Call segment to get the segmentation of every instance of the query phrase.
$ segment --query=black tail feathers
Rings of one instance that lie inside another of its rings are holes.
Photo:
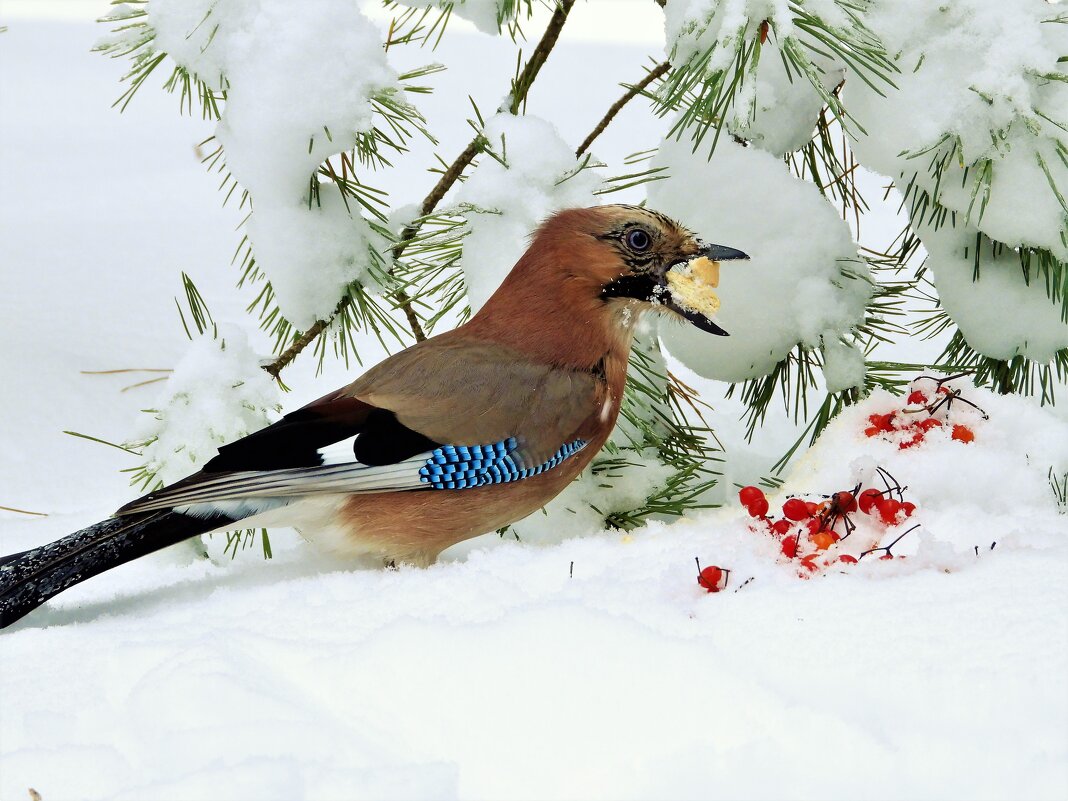
[[[226,525],[231,519],[221,515],[207,518],[195,517],[172,511],[158,511],[108,519],[46,545],[0,559],[0,628],[7,627],[55,595],[72,586],[107,570],[181,541]]]

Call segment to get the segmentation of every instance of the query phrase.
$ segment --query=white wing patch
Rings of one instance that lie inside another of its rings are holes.
[[[323,459],[322,466],[328,466],[342,464],[351,464],[356,463],[354,452],[354,446],[357,435],[353,435],[352,437],[329,445],[319,449],[318,452]]]

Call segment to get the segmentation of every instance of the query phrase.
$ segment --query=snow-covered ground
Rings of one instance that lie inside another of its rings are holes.
[[[842,417],[790,475],[784,493],[827,493],[851,487],[879,464],[900,480],[917,509],[910,521],[885,530],[860,512],[857,538],[827,552],[859,551],[864,537],[892,538],[921,522],[894,550],[902,559],[822,566],[805,579],[736,504],[676,523],[573,539],[563,530],[523,543],[483,536],[430,570],[358,570],[331,562],[278,531],[271,562],[248,550],[229,563],[154,557],[114,570],[59,597],[0,636],[0,798],[86,799],[627,798],[1066,798],[1068,789],[1068,518],[1059,512],[1046,477],[1049,466],[1068,471],[1068,423],[1026,401],[993,397],[960,384],[963,393],[990,413],[988,422],[955,410],[976,441],[956,442],[944,425],[916,447],[899,449],[900,434],[864,436],[869,416],[904,404],[884,395]],[[0,504],[49,514],[39,518],[0,511],[0,552],[19,551],[100,519],[132,495],[120,470],[137,463],[126,453],[62,434],[71,429],[118,442],[130,436],[159,385],[121,390],[153,374],[86,375],[80,371],[174,367],[187,347],[171,298],[181,291],[178,270],[190,272],[219,320],[242,320],[246,297],[232,288],[239,211],[225,208],[192,151],[210,126],[175,115],[176,100],[147,85],[123,116],[109,108],[123,66],[87,52],[101,31],[91,24],[6,18],[0,6],[0,167],[0,305],[4,378],[0,399]],[[547,113],[568,141],[579,142],[656,43],[608,44],[566,34],[531,95],[530,111]],[[454,66],[436,82],[443,94],[422,101],[446,157],[462,148],[470,131],[445,98],[469,93],[491,108],[514,65],[509,43],[479,37],[480,62],[455,58],[477,40],[453,32],[438,57]],[[777,456],[790,431],[745,453],[734,406],[712,399],[737,479],[754,476]],[[628,108],[596,148],[605,161],[656,143],[657,133],[638,105]],[[290,409],[351,377],[341,364],[316,379],[310,358],[286,373]],[[412,165],[393,182],[396,204],[417,200],[433,178]],[[697,583],[694,558],[732,570],[725,592],[707,594]]]

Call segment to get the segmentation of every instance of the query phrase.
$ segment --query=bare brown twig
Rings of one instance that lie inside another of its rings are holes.
[[[633,86],[628,88],[627,92],[611,106],[601,120],[576,150],[576,157],[581,156],[590,146],[597,137],[603,132],[618,113],[628,102],[641,93],[654,81],[668,72],[671,68],[671,64],[666,61],[658,65],[646,75],[643,79]]]

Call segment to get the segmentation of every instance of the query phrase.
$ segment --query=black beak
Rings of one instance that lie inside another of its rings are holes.
[[[705,332],[720,336],[729,336],[728,332],[720,327],[709,318],[703,314],[677,305],[671,297],[669,292],[665,290],[662,296],[664,305],[671,309],[696,327]]]
[[[661,280],[660,297],[663,303],[696,327],[705,332],[720,336],[729,336],[729,333],[720,327],[707,316],[699,311],[682,306],[673,298],[667,284],[666,272]],[[734,248],[716,244],[711,244],[703,247],[694,258],[705,257],[713,261],[736,260],[746,260],[750,258],[747,254]],[[668,272],[678,265],[672,264]]]
[[[746,253],[730,247],[714,244],[703,247],[694,255],[669,265],[662,273],[659,271],[624,275],[603,288],[601,298],[627,297],[665,306],[701,330],[720,336],[729,336],[728,332],[723,329],[702,312],[685,306],[672,297],[667,275],[673,269],[700,257],[704,257],[713,261],[736,260],[746,260],[750,258]]]
[[[711,244],[702,248],[699,254],[708,258],[714,261],[735,260],[750,260],[749,255],[739,250],[729,247],[716,244]]]

